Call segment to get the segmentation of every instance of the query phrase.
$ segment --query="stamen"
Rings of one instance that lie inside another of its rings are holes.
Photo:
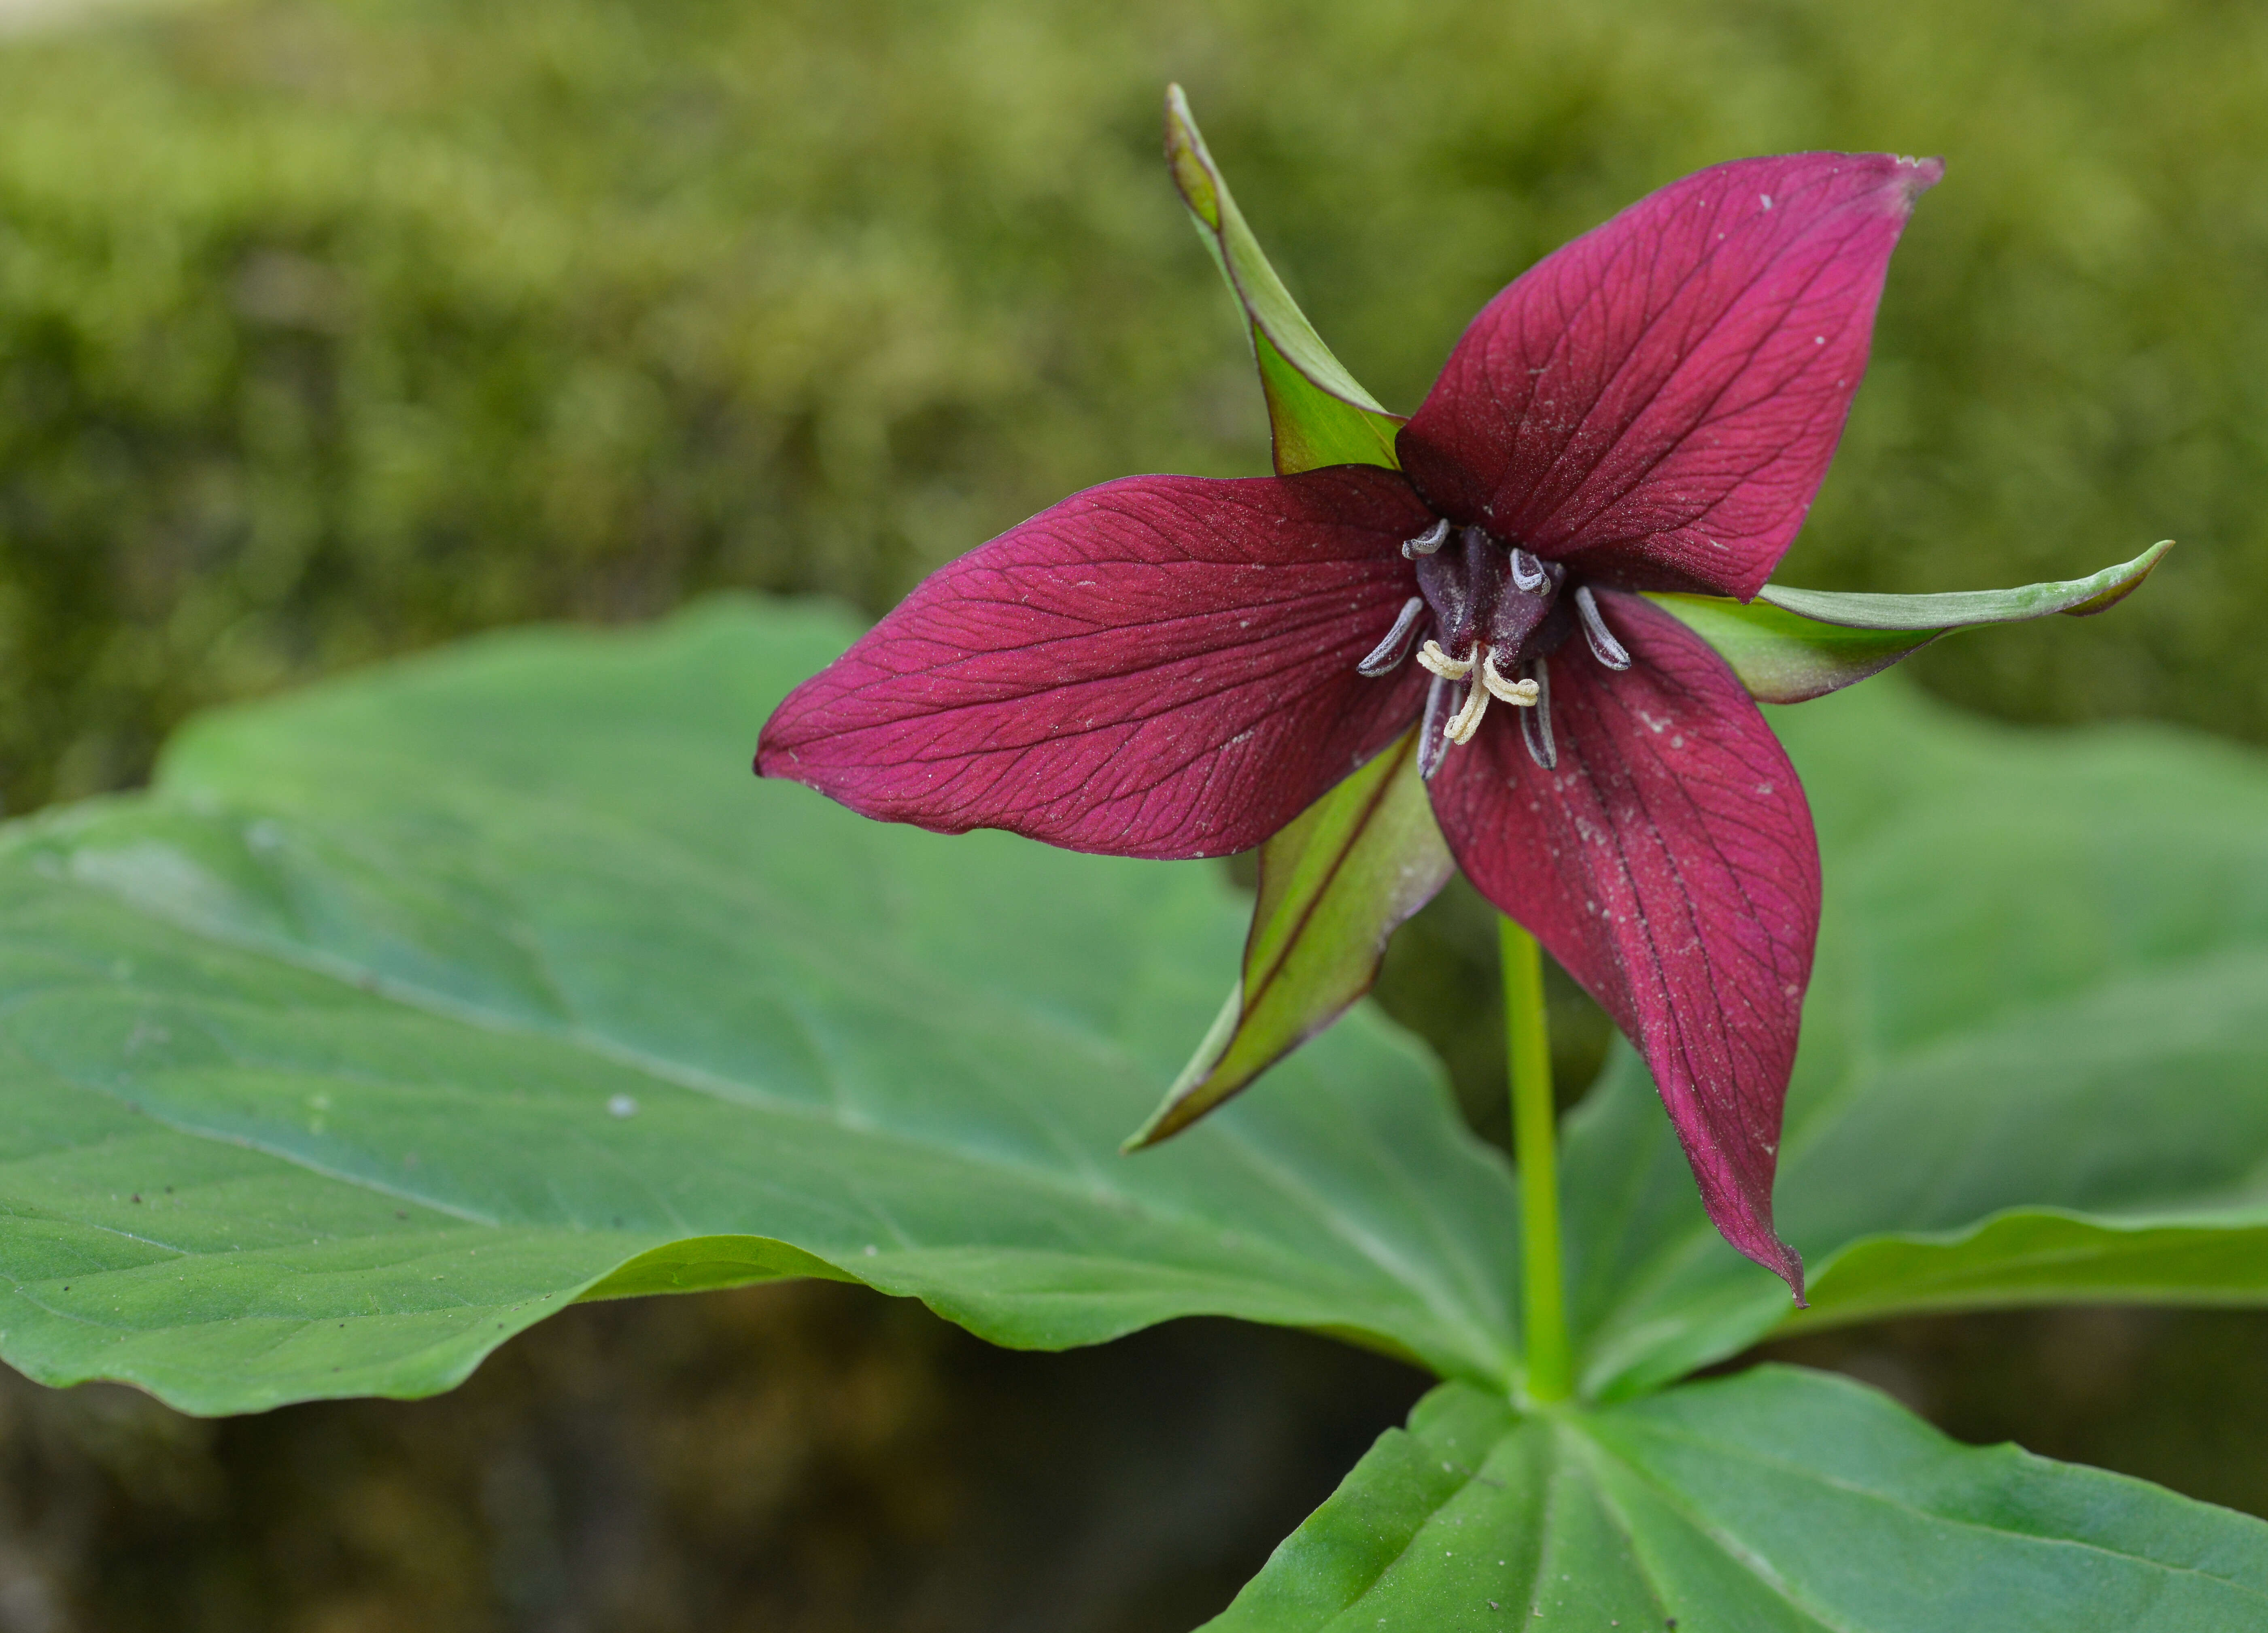
[[[1541,561],[1521,547],[1514,546],[1511,552],[1511,570],[1513,584],[1523,592],[1531,593],[1543,587],[1547,575]]]
[[[1594,654],[1602,665],[1616,671],[1629,669],[1632,661],[1629,653],[1607,626],[1590,587],[1583,584],[1575,589],[1573,598],[1587,642]]]
[[[1443,649],[1436,639],[1429,638],[1418,651],[1417,659],[1419,665],[1440,677],[1452,681],[1462,681],[1469,676],[1474,667],[1474,660],[1453,658]]]
[[[1477,730],[1484,715],[1491,694],[1485,685],[1475,683],[1469,686],[1462,706],[1443,728],[1443,735],[1448,742],[1462,745],[1469,742]]]
[[[1411,559],[1437,553],[1448,537],[1450,525],[1446,518],[1440,518],[1423,533],[1403,543],[1401,549],[1405,558]]]
[[[1444,738],[1460,745],[1469,743],[1479,729],[1491,697],[1521,707],[1533,706],[1540,692],[1533,680],[1506,681],[1495,667],[1493,652],[1484,643],[1475,649],[1478,674],[1473,676],[1460,710],[1443,728]],[[1476,664],[1469,662],[1465,666],[1469,673]]]
[[[1422,780],[1431,780],[1445,757],[1447,741],[1441,728],[1444,716],[1448,713],[1448,697],[1453,683],[1437,675],[1430,685],[1418,748],[1418,767]]]
[[[1358,672],[1366,677],[1378,678],[1398,668],[1407,659],[1418,620],[1425,607],[1421,596],[1411,596],[1406,601],[1389,632],[1358,665]]]
[[[1521,707],[1532,707],[1537,703],[1541,691],[1534,680],[1523,678],[1515,682],[1506,679],[1497,668],[1494,651],[1488,651],[1484,657],[1481,665],[1481,680],[1488,692],[1505,703]]]
[[[1527,664],[1528,683],[1536,687],[1535,705],[1521,716],[1525,744],[1534,763],[1548,772],[1556,768],[1557,752],[1551,728],[1550,707],[1550,683],[1546,661],[1539,657]]]

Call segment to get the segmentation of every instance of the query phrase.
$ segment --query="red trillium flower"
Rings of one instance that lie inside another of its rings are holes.
[[[1534,266],[1480,312],[1395,447],[1402,469],[1353,464],[1247,480],[1132,477],[1081,492],[937,572],[836,662],[789,696],[762,733],[759,772],[805,782],[865,815],[947,832],[993,826],[1082,851],[1150,858],[1212,857],[1256,846],[1411,728],[1440,832],[1474,885],[1542,942],[1641,1048],[1676,1126],[1712,1218],[1737,1249],[1800,1287],[1800,1262],[1771,1228],[1773,1160],[1818,923],[1821,876],[1812,821],[1795,772],[1742,682],[1707,642],[1640,591],[1754,597],[1799,529],[1828,466],[1863,371],[1889,259],[1918,196],[1940,178],[1940,164],[1881,155],[1811,153],[1725,163],[1668,186]]]

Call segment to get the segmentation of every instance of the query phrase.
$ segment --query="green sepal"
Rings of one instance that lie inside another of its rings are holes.
[[[1753,602],[1687,594],[1651,593],[1646,598],[1680,619],[1717,650],[1757,700],[1781,705],[1809,700],[1874,675],[1945,633],[1976,625],[2027,621],[2055,614],[2086,617],[2105,610],[2138,587],[2173,544],[2162,540],[2133,559],[2085,578],[2002,590],[1904,595],[1825,592],[1766,585]]]
[[[1679,619],[1717,651],[1753,697],[1763,702],[1786,704],[1808,700],[1877,674],[1936,638],[1940,632],[1861,630],[1813,621],[1759,601],[1744,603],[1728,598],[1656,592],[1646,597]]]
[[[1321,340],[1263,253],[1208,151],[1179,85],[1167,89],[1165,118],[1166,153],[1175,184],[1248,323],[1271,425],[1275,469],[1284,476],[1331,465],[1361,463],[1399,469],[1394,441],[1403,417],[1389,413],[1359,384]]]
[[[2136,589],[2174,545],[2163,539],[2132,560],[2079,580],[2043,583],[2007,590],[1959,592],[1910,595],[1812,591],[1766,584],[1756,599],[1810,619],[1845,627],[1873,630],[1941,632],[1979,624],[2026,621],[2054,614],[2085,617],[2103,611]]]
[[[1918,1633],[1923,1629],[2057,1629],[2058,1633],[2204,1633],[2268,1625],[2268,1524],[2131,1478],[2046,1459],[2012,1446],[1962,1447],[1874,1391],[1842,1378],[1768,1365],[1624,1405],[1522,1414],[1500,1397],[1460,1383],[1438,1387],[1369,1452],[1332,1496],[1292,1535],[1206,1633],[1374,1633],[1374,1629],[1683,1629],[1693,1633]]]
[[[1261,847],[1259,886],[1240,981],[1202,1044],[1150,1119],[1125,1144],[1132,1151],[1180,1132],[1248,1085],[1296,1046],[1322,1030],[1371,988],[1390,935],[1445,885],[1455,865],[1436,824],[1417,762],[1417,727],[1308,808]]]

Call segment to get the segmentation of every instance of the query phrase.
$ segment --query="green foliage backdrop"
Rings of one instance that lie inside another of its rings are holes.
[[[8,812],[138,780],[188,712],[481,627],[538,617],[637,619],[715,585],[828,591],[877,611],[928,567],[1080,485],[1134,469],[1262,470],[1265,426],[1236,325],[1159,163],[1159,93],[1178,78],[1292,290],[1359,377],[1407,410],[1473,309],[1521,266],[1664,180],[1734,154],[1807,146],[1888,147],[1951,161],[1900,252],[1851,439],[1784,576],[1824,587],[1922,591],[2059,579],[2175,535],[2173,562],[2114,617],[1948,642],[1913,666],[1933,687],[1984,712],[2042,720],[2147,713],[2268,739],[2268,657],[2251,629],[2268,587],[2267,11],[2231,0],[2077,0],[2036,9],[1955,0],[1147,0],[1120,9],[1005,0],[188,0],[145,16],[88,0],[87,18],[0,37],[0,804]],[[318,1407],[198,1426],[121,1391],[37,1392],[0,1374],[0,1517],[108,1627],[258,1626],[268,1599],[334,1624],[493,1628],[503,1611],[614,1591],[652,1625],[723,1625],[696,1607],[718,1580],[767,1627],[774,1593],[832,1580],[795,1626],[873,1626],[841,1590],[844,1559],[946,1557],[988,1596],[1024,1580],[1054,1626],[1185,1626],[1250,1566],[1217,1560],[1186,1612],[1078,1570],[1096,1549],[1034,1549],[1039,1520],[990,1527],[1001,1482],[955,1498],[905,1422],[1029,1435],[1018,1474],[1057,1467],[1089,1418],[1028,1416],[1074,1378],[1129,1440],[1093,1453],[1091,1533],[1156,1578],[1204,1553],[1147,1517],[1203,1515],[1205,1547],[1263,1549],[1399,1401],[1390,1378],[1350,1390],[1344,1354],[1188,1326],[1042,1365],[965,1347],[902,1304],[814,1287],[585,1309],[521,1342],[460,1394],[414,1408]],[[2007,1435],[2261,1510],[2258,1319],[2082,1312],[1872,1326],[1802,1341],[1801,1353],[1890,1383],[1966,1439]],[[1385,994],[1500,1122],[1490,920],[1454,891],[1398,942]],[[1299,1363],[1352,1424],[1317,1459],[1311,1421],[1238,1391]],[[1553,1023],[1571,1095],[1602,1051],[1603,1023],[1558,993]],[[798,1310],[831,1311],[858,1343],[798,1360]],[[691,1332],[738,1394],[685,1395]],[[1186,1497],[1274,1491],[1229,1526]],[[857,1481],[780,1429],[850,1445]],[[423,1437],[396,1460],[372,1438],[379,1422]],[[1024,1506],[1059,1529],[1068,1504],[1052,1486]],[[956,1441],[938,1466],[979,1467],[986,1447]]]
[[[1178,77],[1293,289],[1356,375],[1407,410],[1472,309],[1519,268],[1653,185],[1736,153],[1808,146],[1885,147],[1949,158],[1892,271],[1874,370],[1842,458],[1784,577],[1825,587],[1911,591],[2057,579],[2177,536],[2171,567],[2115,619],[1950,644],[1921,662],[1938,688],[1992,713],[2048,719],[2146,713],[2268,736],[2268,660],[2251,627],[2268,586],[2268,202],[2257,166],[2268,144],[2268,11],[2212,0],[2077,0],[2046,10],[1943,0],[1634,0],[1576,8],[1540,0],[1161,0],[1117,12],[1035,1],[286,0],[203,6],[8,41],[0,50],[0,797],[11,811],[139,778],[163,733],[192,707],[476,627],[537,616],[642,616],[715,583],[829,590],[879,610],[928,567],[1078,486],[1139,468],[1232,474],[1265,468],[1263,419],[1233,323],[1159,163],[1159,92]]]

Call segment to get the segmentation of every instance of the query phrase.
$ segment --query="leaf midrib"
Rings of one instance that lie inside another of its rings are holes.
[[[1778,1571],[1767,1569],[1769,1563],[1697,1511],[1683,1495],[1616,1454],[1593,1436],[1583,1432],[1579,1422],[1566,1431],[1587,1460],[1613,1463],[1653,1493],[1697,1534],[1805,1620],[1829,1633],[1866,1633],[1864,1629],[1831,1619],[1823,1609],[1800,1600]],[[1594,1477],[1592,1486],[1629,1545],[1631,1555],[1657,1605],[1667,1610],[1668,1603],[1659,1589],[1637,1526],[1604,1482]]]
[[[549,1025],[517,1018],[387,974],[315,946],[239,929],[195,914],[170,912],[104,885],[81,881],[41,879],[49,888],[98,895],[136,915],[239,954],[279,964],[374,999],[497,1035],[579,1049],[654,1081],[728,1104],[942,1156],[967,1167],[1013,1176],[1035,1191],[1055,1193],[1088,1207],[1116,1207],[1202,1245],[1215,1248],[1224,1230],[1235,1230],[1239,1254],[1249,1254],[1301,1273],[1291,1279],[1321,1292],[1348,1285],[1344,1273],[1240,1224],[1130,1194],[1086,1169],[1086,1179],[924,1134],[848,1126],[842,1113],[651,1054],[575,1023]],[[1404,1261],[1366,1232],[1351,1229],[1311,1188],[1285,1186],[1280,1165],[1265,1162],[1247,1132],[1234,1129],[1232,1142],[1244,1167],[1377,1271],[1372,1296],[1384,1291],[1388,1304],[1412,1304],[1464,1339],[1456,1348],[1469,1356],[1502,1358],[1506,1345],[1440,1289],[1403,1277]],[[185,1137],[219,1140],[348,1186],[408,1201],[492,1228],[504,1224],[454,1205],[336,1170],[302,1153],[243,1136],[184,1124],[98,1084],[66,1077],[77,1089],[119,1100]],[[1100,1032],[1082,1031],[1045,1007],[1008,1003],[1000,1006],[1044,1032],[1133,1072],[1141,1067],[1119,1041]],[[674,843],[675,858],[729,882],[731,875]],[[1243,1280],[1270,1281],[1266,1264],[1239,1272]],[[619,830],[620,819],[607,817],[602,826]],[[1409,1334],[1389,1332],[1382,1335],[1406,1342]]]

